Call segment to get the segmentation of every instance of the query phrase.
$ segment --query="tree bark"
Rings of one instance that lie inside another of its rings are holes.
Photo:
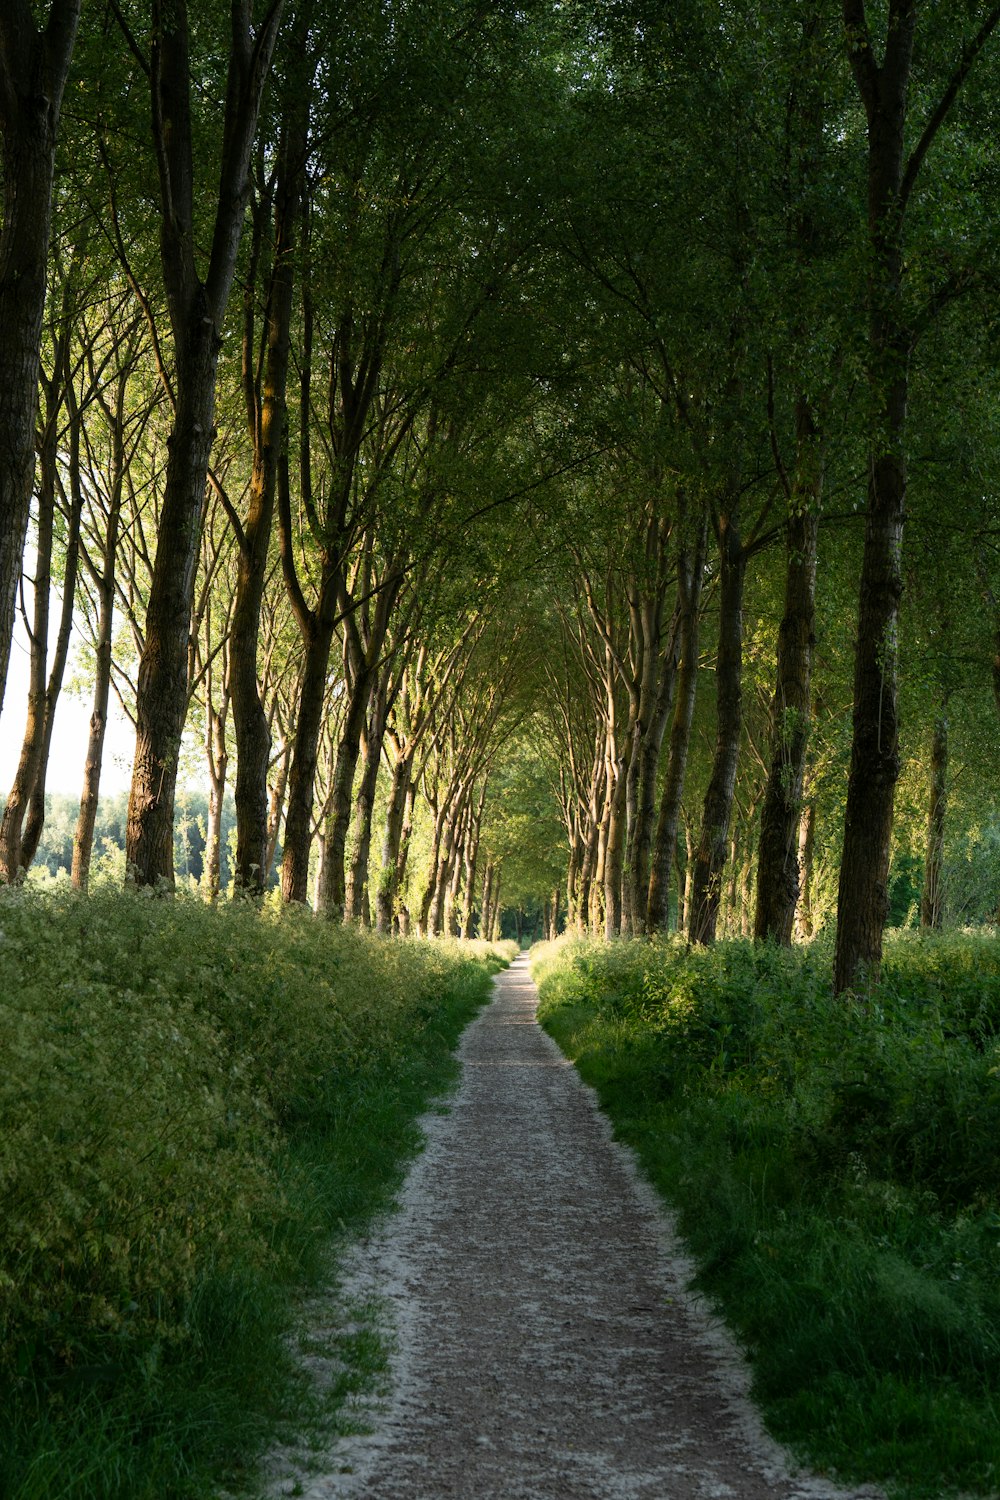
[[[919,0],[889,0],[882,63],[878,63],[863,0],[843,0],[843,16],[850,62],[867,123],[868,250],[868,373],[873,419],[869,440],[866,527],[860,586],[854,682],[853,736],[839,883],[834,989],[838,994],[877,977],[888,910],[888,876],[894,795],[899,772],[897,633],[902,586],[901,556],[907,480],[905,430],[913,330],[908,326],[904,280],[904,229],[907,207],[923,163],[967,76],[1000,22],[1000,5],[991,6],[974,38],[964,46],[956,68],[908,155],[906,149],[908,94]]]
[[[32,789],[38,776],[44,733],[46,701],[46,678],[51,588],[51,570],[55,512],[58,418],[63,393],[58,370],[49,384],[46,418],[40,446],[40,475],[30,647],[29,682],[26,719],[20,755],[12,785],[0,821],[0,880],[13,883],[18,879],[22,868],[21,853],[22,829]]]
[[[865,536],[860,585],[854,681],[853,735],[839,885],[834,987],[837,994],[877,975],[881,959],[882,935],[889,909],[888,878],[894,794],[899,772],[897,701],[897,623],[902,590],[901,552],[906,484],[904,441],[911,337],[905,325],[902,297],[904,129],[917,4],[896,2],[891,5],[883,64],[876,66],[870,39],[849,30],[851,60],[868,120],[869,378],[875,420],[870,442]],[[858,27],[856,4],[845,0],[845,24]]]
[[[263,893],[268,875],[268,773],[272,747],[269,726],[258,683],[260,620],[282,453],[286,450],[288,422],[286,395],[290,355],[296,237],[302,206],[306,150],[303,104],[309,91],[301,86],[291,90],[282,127],[274,201],[274,248],[266,306],[264,371],[259,389],[254,379],[253,284],[249,284],[244,343],[244,383],[254,454],[247,514],[240,535],[230,650],[233,723],[237,760],[235,796],[237,842],[233,889],[255,897]]]
[[[487,863],[484,875],[480,928],[480,936],[487,940],[491,937],[492,927],[495,868],[494,863],[490,858]]]
[[[501,885],[502,871],[501,867],[497,867],[494,872],[492,891],[492,913],[489,934],[490,941],[497,942],[501,939],[501,924],[502,914],[501,899]]]
[[[704,802],[701,832],[697,852],[689,872],[688,931],[692,943],[708,944],[714,941],[718,916],[742,726],[742,603],[747,560],[733,516],[722,516],[720,526],[720,597],[719,640],[716,670],[717,700],[717,734],[711,774]]]
[[[376,925],[379,934],[386,935],[392,933],[400,878],[399,864],[408,794],[411,783],[414,747],[404,750],[401,745],[397,745],[390,792],[386,813],[381,862],[381,869],[376,905]]]
[[[707,516],[702,516],[693,556],[684,541],[678,557],[678,585],[681,608],[679,624],[679,663],[667,765],[652,853],[647,902],[646,931],[651,934],[668,931],[670,923],[669,900],[670,874],[675,861],[678,829],[697,688],[700,641],[700,612],[707,540]],[[683,928],[678,903],[678,928]]]
[[[364,738],[362,773],[354,804],[353,846],[350,864],[345,915],[348,920],[360,920],[363,925],[370,925],[364,916],[368,899],[368,877],[372,821],[377,781],[381,763],[387,711],[387,684],[382,680],[371,694],[369,715]]]
[[[159,173],[161,206],[161,261],[175,351],[175,415],[169,441],[164,493],[147,611],[145,640],[137,677],[136,746],[128,809],[126,857],[129,874],[139,885],[173,884],[173,815],[178,757],[188,701],[188,642],[207,476],[213,440],[217,369],[223,321],[236,264],[248,190],[250,156],[283,0],[274,0],[254,37],[248,0],[232,5],[219,198],[205,281],[197,268],[194,228],[195,179],[187,8],[185,0],[153,0],[150,62],[153,132]]]
[[[288,781],[281,874],[281,892],[284,903],[305,903],[308,895],[309,858],[313,833],[312,814],[319,749],[319,738],[323,720],[328,668],[334,633],[333,589],[328,581],[306,641],[304,665],[300,688]]]
[[[926,930],[940,930],[943,924],[943,861],[945,826],[948,800],[947,775],[949,748],[949,729],[946,697],[935,720],[930,757],[928,814],[923,887],[920,912],[920,926]]]
[[[292,743],[289,739],[283,746],[277,757],[276,768],[272,766],[273,776],[269,800],[264,874],[263,879],[265,888],[270,880],[276,854],[278,836],[282,818],[292,750]]]
[[[209,900],[213,902],[217,900],[221,887],[221,836],[223,812],[228,769],[228,755],[225,732],[228,690],[224,689],[223,705],[217,712],[211,701],[211,689],[210,684],[207,690],[206,716],[207,720],[206,747],[209,775],[209,793],[205,848],[203,858],[202,886]]]
[[[64,88],[74,48],[81,0],[52,0],[43,30],[36,27],[30,0],[6,0],[0,8],[0,160],[3,194],[0,228],[0,708],[3,702],[33,481],[42,329],[46,292],[55,150]]]
[[[88,888],[99,795],[111,684],[116,572],[120,523],[127,462],[125,444],[125,408],[128,376],[132,353],[118,370],[113,410],[102,401],[111,436],[111,480],[100,576],[96,578],[98,615],[95,649],[95,679],[80,807],[74,838],[71,878],[74,887],[85,892]]]
[[[814,935],[815,927],[812,896],[816,822],[817,815],[815,795],[807,795],[802,805],[798,835],[798,860],[800,875],[800,895],[796,911],[795,928],[798,941],[807,941]]]
[[[346,860],[347,840],[353,804],[354,779],[361,750],[362,733],[372,680],[370,671],[361,667],[350,684],[336,754],[329,813],[324,838],[324,878],[320,888],[319,909],[332,920],[341,921],[347,914],[348,898]]]
[[[818,524],[819,474],[817,470],[808,491],[799,490],[787,528],[785,603],[777,644],[777,682],[771,706],[771,759],[761,817],[756,906],[753,932],[756,940],[771,938],[786,946],[790,944],[799,889],[797,838],[810,727],[810,692],[814,628]],[[801,398],[799,423],[812,425]]]

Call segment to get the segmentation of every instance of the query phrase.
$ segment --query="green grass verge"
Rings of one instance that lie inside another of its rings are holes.
[[[301,1426],[330,1427],[333,1408],[379,1374],[385,1355],[369,1317],[335,1336],[344,1372],[320,1401],[287,1337],[303,1290],[333,1275],[330,1244],[347,1239],[390,1200],[419,1141],[415,1119],[454,1077],[453,1047],[504,959],[484,948],[474,957],[457,945],[384,942],[307,917],[100,891],[85,901],[60,888],[0,892],[0,1200],[0,1496],[14,1500],[188,1500],[253,1487],[256,1459],[276,1437]]]
[[[698,1281],[748,1351],[757,1397],[771,1431],[806,1461],[851,1480],[879,1482],[902,1500],[929,1500],[955,1493],[996,1494],[1000,1480],[1000,942],[991,934],[920,941],[901,936],[890,944],[882,983],[866,1000],[832,998],[824,947],[789,952],[737,942],[693,952],[676,942],[559,945],[536,951],[542,1022],[598,1093],[619,1137],[635,1148],[652,1181],[673,1206],[699,1269]]]

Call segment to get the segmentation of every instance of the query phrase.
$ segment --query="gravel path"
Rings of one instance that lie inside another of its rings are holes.
[[[804,1500],[876,1495],[793,1473],[746,1400],[746,1372],[725,1333],[685,1289],[691,1273],[662,1209],[610,1132],[589,1091],[534,1020],[537,994],[523,957],[497,979],[495,1001],[466,1032],[462,1043],[463,1081],[448,1113],[427,1119],[428,1143],[401,1193],[401,1207],[358,1252],[347,1292],[354,1298],[375,1294],[388,1302],[398,1344],[390,1399],[373,1415],[373,1436],[343,1440],[318,1469],[294,1471],[275,1457],[271,1495],[299,1494],[313,1500],[344,1496],[381,1500]]]

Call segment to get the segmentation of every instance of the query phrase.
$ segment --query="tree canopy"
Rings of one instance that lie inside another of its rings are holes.
[[[613,937],[682,929],[698,944],[734,932],[786,943],[837,923],[836,988],[849,990],[878,969],[885,923],[990,920],[1000,902],[995,741],[1000,710],[996,289],[1000,6],[952,1],[704,3],[349,4],[299,0],[196,6],[127,0],[91,7],[9,4],[0,23],[0,679],[4,683],[16,608],[28,627],[32,677],[19,766],[0,826],[0,871],[14,881],[42,848],[47,764],[67,663],[93,705],[70,868],[78,886],[90,877],[108,710],[115,694],[137,735],[124,844],[128,879],[156,887],[195,877],[212,900],[265,892],[383,930],[498,932],[506,908]],[[178,774],[192,754],[204,761],[203,857],[178,863]]]

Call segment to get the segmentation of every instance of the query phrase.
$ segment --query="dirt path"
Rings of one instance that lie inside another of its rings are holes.
[[[427,1146],[408,1179],[400,1209],[360,1251],[349,1292],[388,1298],[399,1346],[389,1402],[376,1416],[373,1437],[347,1440],[325,1459],[326,1473],[275,1474],[271,1495],[352,1496],[378,1500],[789,1500],[876,1493],[840,1490],[826,1481],[792,1474],[746,1400],[746,1376],[726,1336],[684,1289],[690,1273],[661,1209],[611,1135],[589,1092],[534,1020],[536,992],[523,958],[497,980],[495,1000],[462,1038],[463,1081],[447,1115],[429,1117]]]

